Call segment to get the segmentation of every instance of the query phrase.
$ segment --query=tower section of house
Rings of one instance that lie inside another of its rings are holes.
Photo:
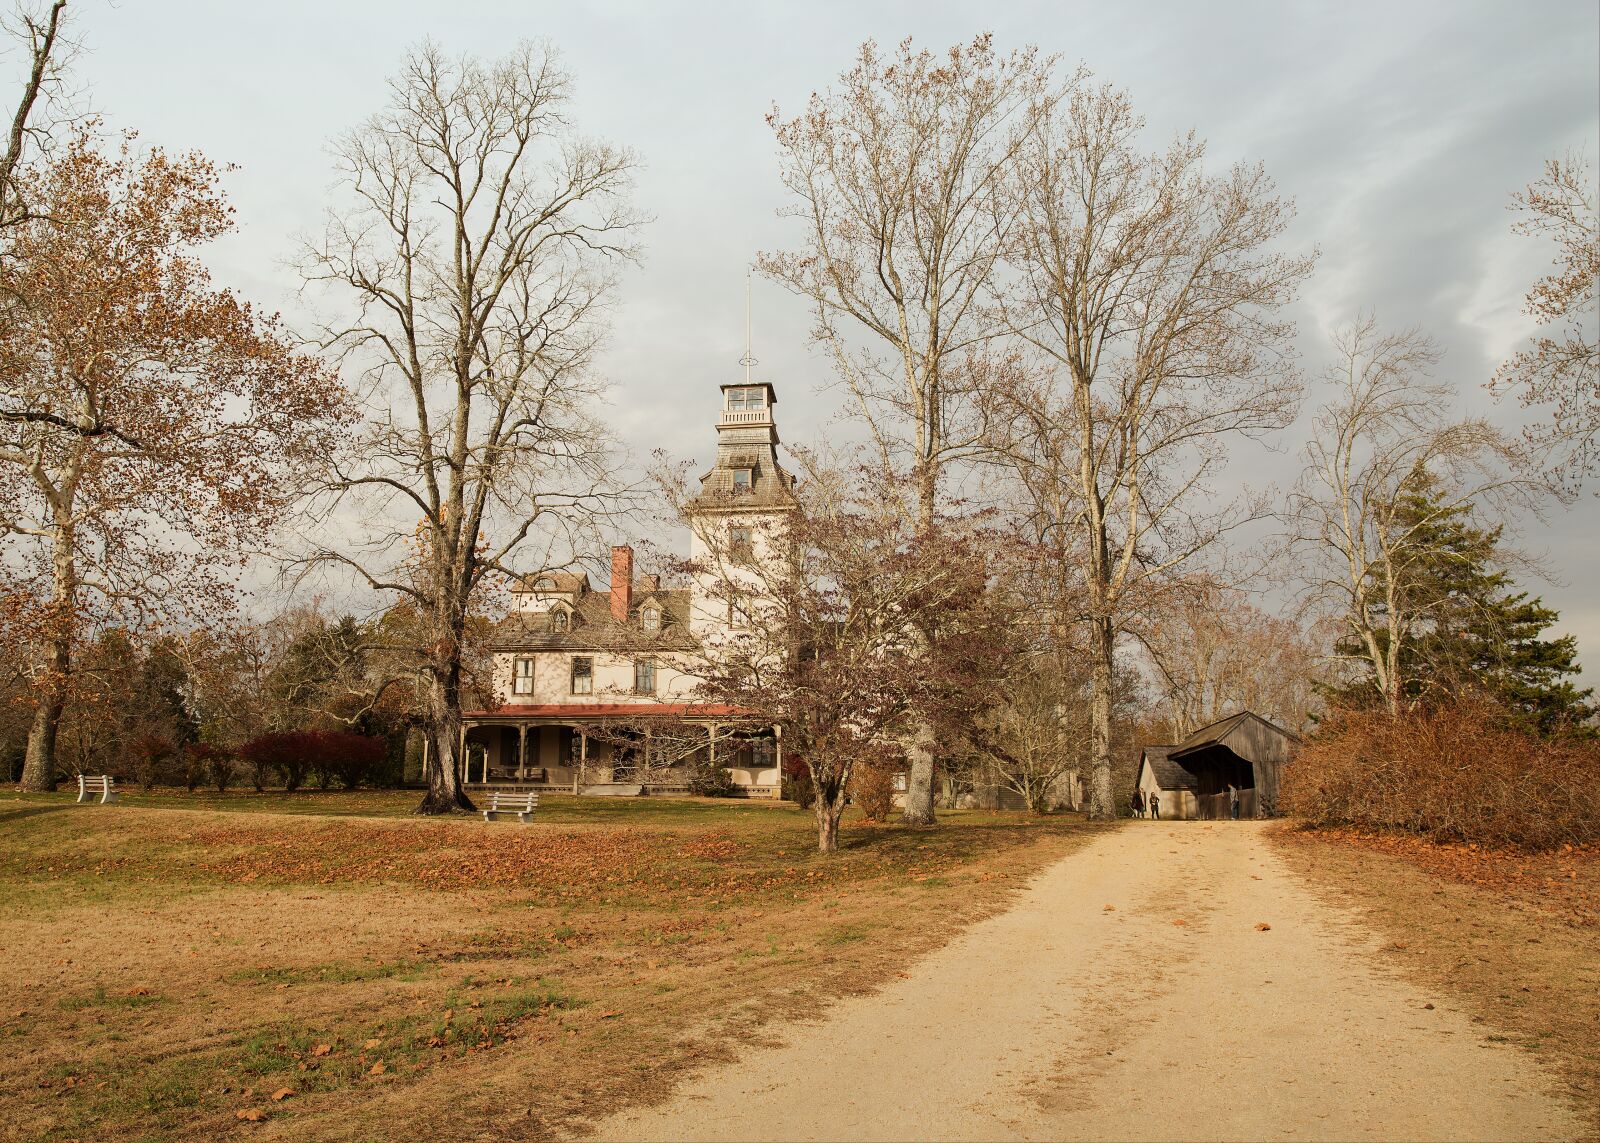
[[[722,404],[717,424],[717,453],[712,468],[701,476],[701,491],[687,509],[691,531],[691,559],[697,568],[690,600],[690,634],[708,648],[732,631],[748,626],[759,612],[762,589],[758,568],[769,567],[782,556],[787,520],[797,508],[793,476],[781,468],[777,451],[780,441],[773,413],[777,394],[769,383],[749,382],[721,386]]]
[[[689,510],[692,555],[705,569],[683,585],[663,585],[658,576],[637,573],[633,548],[621,544],[611,550],[609,585],[598,591],[583,572],[544,572],[526,577],[513,588],[511,612],[495,627],[489,703],[464,714],[463,754],[468,785],[514,784],[585,792],[669,792],[687,788],[688,774],[707,760],[728,772],[736,788],[752,796],[778,796],[782,761],[779,731],[732,707],[703,701],[694,667],[699,655],[747,625],[762,596],[757,568],[781,553],[784,522],[796,508],[793,477],[779,466],[770,384],[722,385],[715,460]]]

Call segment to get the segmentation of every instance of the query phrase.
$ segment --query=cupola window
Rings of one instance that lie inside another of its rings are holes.
[[[759,410],[766,408],[765,388],[758,387],[738,387],[727,390],[727,410],[732,411]]]

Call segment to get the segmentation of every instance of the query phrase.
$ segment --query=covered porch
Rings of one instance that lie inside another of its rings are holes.
[[[719,767],[726,771],[738,793],[751,797],[779,797],[782,748],[780,728],[763,725],[730,708],[698,707],[686,704],[548,704],[505,707],[466,715],[463,724],[463,756],[468,788],[560,789],[580,794],[687,795],[694,772]]]

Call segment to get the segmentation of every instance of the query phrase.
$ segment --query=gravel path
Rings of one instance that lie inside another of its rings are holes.
[[[666,1105],[621,1114],[597,1125],[599,1138],[615,1140],[1319,1139],[1494,1140],[1571,1138],[1584,1130],[1528,1055],[1500,1041],[1441,996],[1426,994],[1377,965],[1372,939],[1353,916],[1325,906],[1275,858],[1256,823],[1132,823],[1099,839],[1035,878],[1017,907],[977,925],[873,996],[845,999],[824,1020],[773,1029],[784,1046],[755,1049],[686,1083]]]

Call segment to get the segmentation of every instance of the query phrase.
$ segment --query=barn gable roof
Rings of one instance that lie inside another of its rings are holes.
[[[1170,755],[1178,758],[1205,748],[1218,745],[1233,746],[1228,740],[1249,730],[1253,725],[1257,725],[1293,744],[1298,744],[1301,740],[1295,734],[1250,711],[1243,711],[1196,730],[1179,744],[1169,749]],[[1245,751],[1235,751],[1243,755]]]

